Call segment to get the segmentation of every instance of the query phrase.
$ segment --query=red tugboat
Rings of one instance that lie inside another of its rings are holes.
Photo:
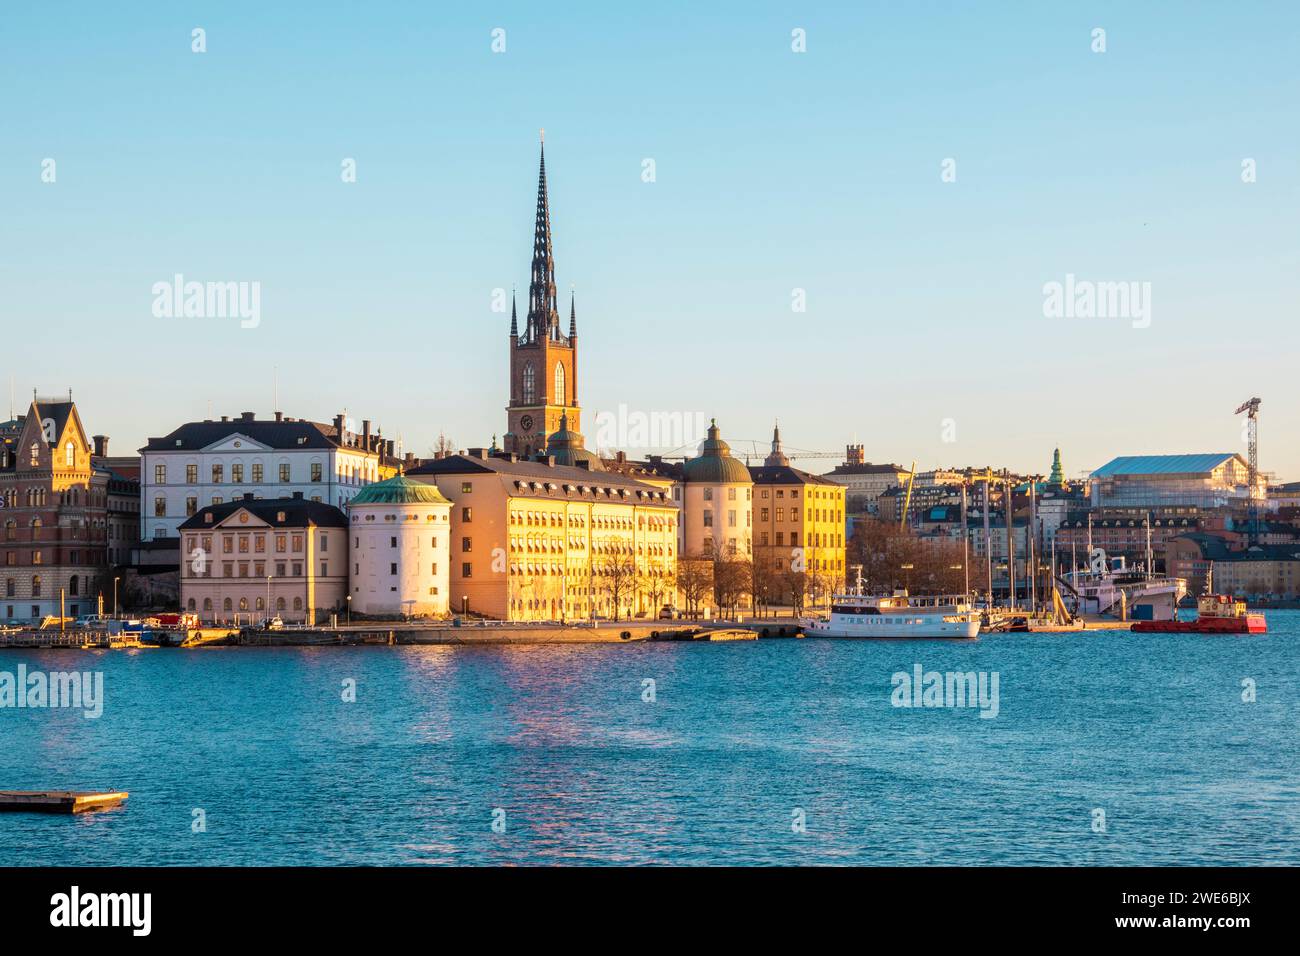
[[[1131,630],[1138,633],[1193,633],[1216,634],[1261,634],[1267,631],[1265,615],[1248,611],[1246,603],[1225,595],[1212,593],[1212,566],[1207,574],[1205,594],[1198,598],[1198,618],[1193,621],[1141,621],[1133,624]]]

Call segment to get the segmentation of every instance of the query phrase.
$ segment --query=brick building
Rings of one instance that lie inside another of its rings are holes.
[[[63,613],[72,616],[96,612],[107,584],[107,539],[108,473],[92,464],[93,447],[71,397],[52,400],[34,398],[26,414],[0,427],[0,513],[3,589],[0,593],[0,619],[8,621],[38,621],[47,615]]]

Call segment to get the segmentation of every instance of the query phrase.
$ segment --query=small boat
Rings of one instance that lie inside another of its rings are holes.
[[[1249,611],[1246,602],[1237,600],[1231,596],[1212,593],[1213,568],[1211,564],[1206,577],[1206,592],[1197,600],[1197,619],[1190,621],[1140,621],[1133,624],[1130,631],[1137,633],[1193,633],[1216,634],[1261,634],[1267,632],[1266,618],[1262,613]]]
[[[904,588],[889,595],[866,595],[863,591],[860,567],[857,584],[849,592],[832,596],[829,618],[810,618],[801,622],[806,637],[862,638],[930,638],[971,639],[977,637],[981,627],[978,615],[969,605],[964,596],[942,595],[912,596]]]
[[[179,630],[157,629],[146,629],[139,632],[138,638],[141,645],[160,647],[180,647],[186,639],[186,632]]]
[[[758,640],[758,633],[754,630],[743,628],[720,628],[705,631],[699,638],[713,642],[738,641]]]

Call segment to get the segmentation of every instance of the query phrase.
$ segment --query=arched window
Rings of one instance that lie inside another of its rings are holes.
[[[75,446],[70,440],[65,447],[65,463],[67,467],[73,467],[75,464]]]
[[[535,370],[533,364],[530,362],[525,365],[523,374],[522,393],[522,400],[524,404],[533,404],[536,399],[536,393]]]
[[[233,608],[232,599],[228,597],[224,599],[223,606],[224,611],[230,612]]]
[[[249,603],[247,597],[241,597],[239,603],[239,609],[242,611],[247,611],[249,608]]]
[[[192,597],[187,600],[187,610],[190,612],[194,612],[196,609],[196,600]]]
[[[34,467],[38,466],[40,461],[39,449],[40,447],[39,443],[35,442],[30,446],[30,465]]]
[[[255,606],[255,610],[261,611],[265,609],[264,598],[260,597],[256,597]]]
[[[554,401],[559,404],[564,405],[568,404],[565,397],[565,370],[562,362],[557,362],[555,367],[554,380]]]
[[[303,602],[301,597],[294,597],[294,610],[297,611],[302,609]]]
[[[276,610],[281,611],[285,610],[286,606],[285,598],[282,596],[276,598]]]
[[[204,598],[203,605],[203,610],[206,612],[210,612],[212,609],[212,600],[209,596],[209,598]]]

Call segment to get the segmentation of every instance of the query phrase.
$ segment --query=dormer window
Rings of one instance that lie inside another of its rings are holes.
[[[30,451],[30,464],[33,468],[39,465],[39,443],[34,442],[31,446]]]

